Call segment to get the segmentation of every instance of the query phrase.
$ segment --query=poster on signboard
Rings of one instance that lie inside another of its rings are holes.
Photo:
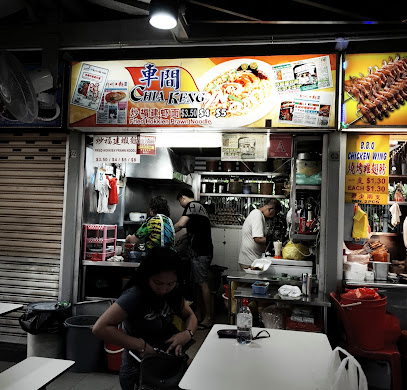
[[[71,105],[74,105],[83,107],[92,111],[97,111],[101,102],[104,91],[105,85],[109,72],[109,70],[103,67],[89,64],[90,63],[82,63],[76,80],[76,84],[72,91]]]
[[[399,53],[389,52],[387,53],[347,54],[345,65],[344,90],[344,101],[341,121],[343,129],[362,127],[391,126],[407,126],[407,106],[405,102],[407,98],[406,84],[407,80],[407,66],[406,53]]]
[[[69,126],[74,128],[105,127],[125,127],[218,128],[254,127],[259,128],[282,127],[335,128],[335,100],[336,58],[335,54],[325,55],[307,55],[232,57],[138,60],[98,61],[72,64],[71,103],[69,113]],[[85,65],[94,69],[105,69],[108,73],[107,83],[96,102],[90,100],[95,97],[83,89],[82,84],[86,81],[83,69]],[[290,101],[295,108],[291,120],[285,114],[284,105]],[[117,79],[127,86],[119,90],[116,86],[112,85]],[[127,109],[122,112],[127,118],[119,116],[118,109],[125,104]]]
[[[227,133],[229,134],[222,134],[221,161],[267,161],[267,135],[263,134],[250,133],[236,134]]]
[[[387,205],[388,201],[389,167],[389,135],[350,135],[347,140],[346,159],[345,194],[345,203],[377,204]]]

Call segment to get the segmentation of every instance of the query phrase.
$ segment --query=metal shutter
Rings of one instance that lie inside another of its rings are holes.
[[[20,327],[18,319],[25,309],[27,303],[50,300],[58,300],[59,274],[61,251],[61,238],[63,214],[65,165],[67,133],[34,131],[26,132],[0,133],[0,297],[0,301],[14,303],[24,303],[24,309],[0,316],[0,341],[22,343],[26,343],[26,334]]]

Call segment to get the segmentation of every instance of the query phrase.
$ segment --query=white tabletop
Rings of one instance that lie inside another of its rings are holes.
[[[5,314],[23,307],[23,305],[21,304],[15,304],[0,302],[0,315]]]
[[[71,360],[67,360],[39,357],[30,357],[0,373],[0,389],[5,390],[38,390],[45,386],[73,365],[75,362]],[[21,375],[23,371],[25,375]]]
[[[226,389],[245,390],[254,388],[259,389],[288,390],[316,390],[324,378],[328,365],[329,357],[332,349],[325,334],[317,333],[271,329],[266,329],[272,337],[255,340],[249,345],[239,345],[235,339],[218,338],[217,331],[221,329],[237,329],[234,325],[215,324],[211,330],[181,381],[179,385],[182,389],[195,390],[222,390]],[[253,336],[265,328],[253,328]]]

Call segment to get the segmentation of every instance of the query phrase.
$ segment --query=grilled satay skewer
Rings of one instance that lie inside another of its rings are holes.
[[[369,124],[374,125],[376,124],[376,119],[374,115],[369,109],[367,106],[360,103],[359,103],[357,107],[358,107],[356,113],[360,112],[362,115],[362,119],[364,118]]]

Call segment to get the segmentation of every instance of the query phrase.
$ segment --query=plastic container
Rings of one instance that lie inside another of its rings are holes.
[[[252,284],[252,293],[255,294],[266,294],[269,286],[269,282],[256,281],[256,282]]]
[[[92,332],[93,325],[95,324],[99,317],[97,316],[83,315],[67,318],[64,324],[67,330],[66,333],[66,359],[75,361],[75,363],[70,370],[74,372],[88,372],[99,371],[101,368],[101,363],[103,355],[103,341],[95,336]]]
[[[348,297],[341,296],[341,302],[350,322],[354,334],[354,338],[357,343],[359,348],[369,351],[383,349],[384,347],[384,337],[385,319],[387,299],[386,296],[380,294],[380,299],[365,300],[348,298]]]
[[[107,354],[107,366],[108,370],[118,372],[120,371],[120,367],[122,362],[122,353],[124,349],[124,348],[111,344],[104,344],[104,349]]]
[[[380,281],[387,281],[388,274],[390,262],[374,261],[372,262],[374,274],[374,279]]]

